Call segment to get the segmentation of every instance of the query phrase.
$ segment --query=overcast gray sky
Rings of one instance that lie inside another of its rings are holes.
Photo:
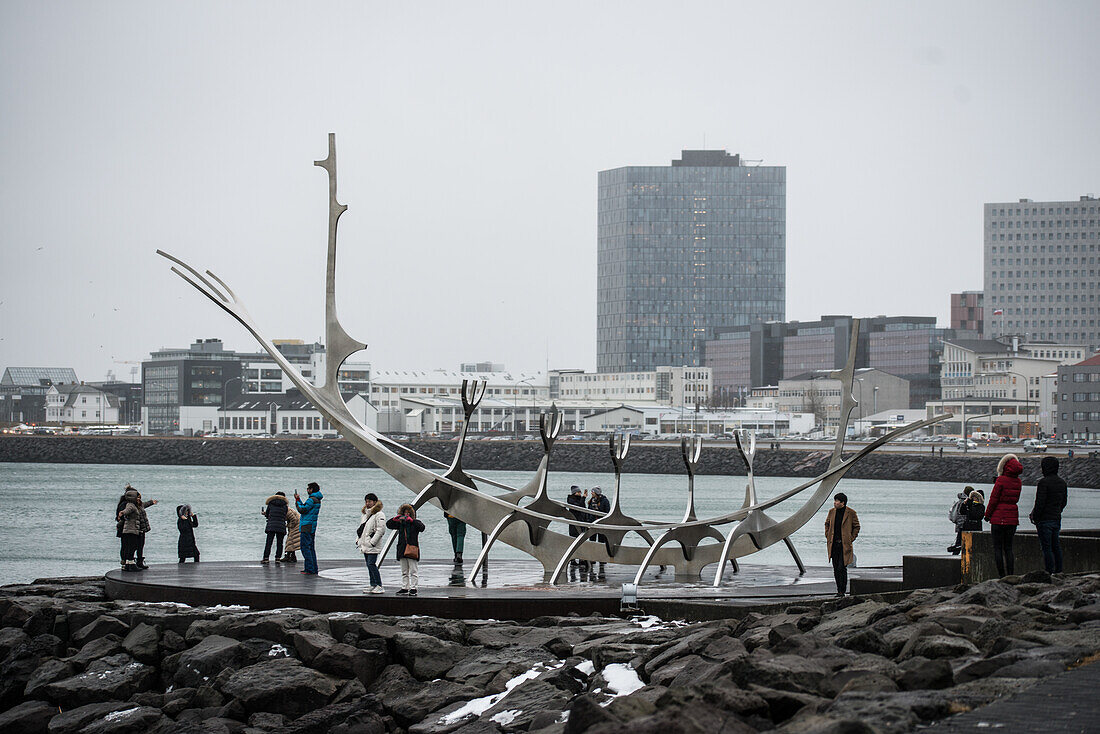
[[[256,348],[243,329],[175,276],[154,252],[159,247],[222,276],[242,298],[267,336],[314,339],[322,335],[327,182],[311,161],[325,157],[327,132],[337,133],[342,203],[339,306],[347,331],[371,345],[363,356],[379,368],[456,368],[458,361],[490,359],[516,369],[595,365],[596,171],[626,165],[665,165],[684,148],[717,147],[787,168],[787,317],[809,321],[824,313],[934,315],[946,323],[949,292],[981,288],[982,202],[1075,198],[1100,191],[1100,2],[739,3],[231,3],[3,2],[0,9],[0,366],[75,366],[81,379],[101,379],[109,368],[127,380],[130,360],[201,337],[222,337],[232,349]]]

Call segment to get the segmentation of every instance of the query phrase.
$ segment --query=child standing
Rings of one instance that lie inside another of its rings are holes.
[[[179,531],[178,550],[179,563],[184,563],[187,558],[193,558],[195,562],[199,562],[199,551],[195,542],[194,530],[198,525],[197,514],[193,512],[189,504],[177,505],[177,526]]]
[[[398,595],[416,596],[418,583],[419,539],[419,533],[425,531],[425,525],[415,517],[415,510],[412,505],[407,503],[400,506],[397,516],[387,521],[386,527],[398,531],[397,538],[397,556],[400,561],[402,577],[402,588],[397,591]]]

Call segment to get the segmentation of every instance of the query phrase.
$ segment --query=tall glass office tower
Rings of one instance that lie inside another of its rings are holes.
[[[741,158],[722,150],[686,150],[668,166],[629,166],[599,172],[598,183],[597,367],[600,372],[650,371],[659,366],[701,366],[704,344],[720,328],[785,319],[785,166],[743,165]]]

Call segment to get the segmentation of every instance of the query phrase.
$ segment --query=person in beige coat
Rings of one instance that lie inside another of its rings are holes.
[[[383,504],[374,493],[365,494],[356,544],[357,548],[364,556],[370,581],[370,587],[363,592],[378,594],[384,593],[381,577],[377,564],[378,557],[382,549],[386,531],[386,519],[382,513]]]
[[[287,532],[285,550],[285,554],[283,560],[284,563],[297,563],[296,552],[300,550],[300,531],[299,527],[300,519],[300,515],[292,504],[288,504],[286,516]]]
[[[847,567],[856,561],[852,543],[858,536],[860,529],[858,517],[855,511],[847,507],[847,496],[843,493],[837,493],[834,498],[834,507],[830,509],[825,524],[825,533],[829,557],[833,567],[837,590],[837,596],[844,596],[847,585]]]

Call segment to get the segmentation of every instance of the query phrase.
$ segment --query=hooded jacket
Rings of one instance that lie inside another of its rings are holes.
[[[265,502],[266,507],[263,513],[267,520],[264,532],[273,533],[281,535],[287,533],[287,517],[288,503],[285,497],[277,494],[268,497]]]
[[[124,495],[126,505],[122,512],[123,527],[121,533],[134,535],[143,534],[150,530],[150,526],[145,508],[151,506],[152,501],[140,501],[138,492],[129,489]]]
[[[382,512],[382,503],[377,501],[370,511],[362,513],[361,524],[364,528],[355,542],[361,553],[368,554],[380,553],[385,535],[386,521]]]
[[[285,528],[287,535],[284,548],[286,553],[296,552],[300,550],[300,531],[299,526],[300,520],[300,516],[294,507],[287,506],[286,524]]]
[[[300,501],[296,501],[296,505],[297,509],[300,514],[299,528],[300,532],[315,532],[321,503],[323,496],[319,490],[310,494],[304,502]]]
[[[1017,504],[1020,496],[1022,483],[1019,477],[1023,470],[1022,465],[1014,454],[1009,454],[1001,459],[998,468],[1000,473],[996,480],[987,504],[984,518],[993,525],[1019,525]]]
[[[405,550],[408,545],[419,546],[419,534],[426,529],[424,523],[418,519],[402,515],[398,515],[386,522],[386,527],[398,531],[397,538],[397,556],[399,560],[405,558]]]
[[[177,515],[177,527],[179,532],[179,536],[177,549],[179,558],[197,558],[199,553],[195,539],[194,528],[198,527],[198,523],[197,516],[192,513],[185,518],[182,513],[185,505],[181,505],[176,507]]]
[[[1030,516],[1031,521],[1037,524],[1041,522],[1060,522],[1062,513],[1068,501],[1068,492],[1066,482],[1058,476],[1058,458],[1048,456],[1043,458],[1041,464],[1041,469],[1044,476],[1037,484],[1035,504]]]

